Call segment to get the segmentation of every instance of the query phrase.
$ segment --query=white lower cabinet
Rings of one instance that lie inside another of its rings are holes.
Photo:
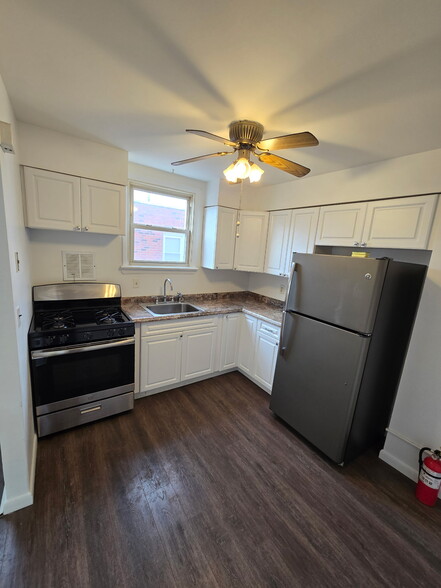
[[[254,354],[255,340],[256,336],[257,320],[255,317],[249,315],[243,314],[240,329],[238,359],[238,366],[241,371],[247,375],[251,373],[253,368]]]
[[[182,332],[176,332],[167,334],[148,337],[143,337],[141,343],[141,393],[148,392],[157,388],[179,383],[181,380],[181,346]]]
[[[253,376],[259,385],[267,391],[271,392],[275,369],[278,351],[280,330],[278,327],[266,325],[263,321],[259,321],[259,325],[257,330],[255,347]]]
[[[267,392],[271,392],[277,357],[280,334],[280,327],[249,315],[243,314],[240,333],[238,357],[238,369]]]
[[[241,313],[225,314],[221,319],[222,321],[222,329],[220,353],[219,371],[222,371],[230,369],[234,369],[237,367],[240,329],[241,327],[243,314]]]
[[[218,352],[218,317],[198,317],[193,319],[166,320],[141,324],[140,377],[139,395],[142,396],[175,387],[181,382],[206,377],[217,370],[216,359]]]
[[[182,350],[181,381],[189,380],[198,377],[209,375],[215,371],[217,332],[217,327],[202,329],[197,331],[184,333],[182,339]]]
[[[139,384],[136,388],[136,396],[141,397],[176,387],[180,384],[203,379],[215,374],[236,368],[267,392],[271,392],[277,356],[280,333],[280,327],[268,322],[244,313],[234,313],[222,316],[203,317],[142,323],[140,330]]]

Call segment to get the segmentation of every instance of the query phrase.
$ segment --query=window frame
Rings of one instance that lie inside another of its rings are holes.
[[[184,269],[190,267],[192,257],[194,210],[194,194],[189,192],[174,189],[156,185],[139,182],[129,182],[129,189],[129,258],[128,260],[129,266],[140,268],[180,268]],[[187,200],[187,220],[185,229],[166,228],[161,226],[140,224],[134,222],[134,190],[139,190],[156,194],[183,199]],[[149,261],[135,260],[135,229],[158,231],[162,233],[175,233],[179,235],[184,235],[186,239],[186,244],[185,260],[181,262],[175,261]]]

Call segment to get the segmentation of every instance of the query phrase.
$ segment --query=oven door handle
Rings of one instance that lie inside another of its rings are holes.
[[[134,344],[136,338],[132,337],[110,342],[97,343],[92,343],[70,347],[60,348],[49,350],[40,350],[31,352],[31,358],[36,359],[47,358],[55,356],[77,353],[92,351],[97,350]]]

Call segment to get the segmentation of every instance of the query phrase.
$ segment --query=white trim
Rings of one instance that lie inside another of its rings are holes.
[[[31,462],[29,482],[29,491],[21,495],[13,497],[9,500],[6,496],[6,484],[4,488],[0,509],[0,514],[9,514],[25,507],[32,505],[34,500],[34,492],[35,478],[37,455],[37,451],[38,441],[37,436],[34,432]]]
[[[396,431],[388,427],[386,429],[387,433],[389,433],[394,436],[407,443],[418,449],[418,452],[421,448],[418,444],[407,437]]]
[[[23,494],[15,497],[10,500],[6,499],[3,505],[3,514],[9,514],[18,510],[29,506],[33,504],[33,495],[30,491]]]
[[[415,460],[415,466],[410,465],[392,453],[387,449],[382,449],[379,454],[379,458],[393,467],[415,482],[418,478],[418,459]],[[398,439],[407,446],[412,447],[412,451],[420,452],[418,451],[422,448],[416,442],[404,435],[388,427],[386,430],[389,435]]]
[[[193,234],[194,230],[195,208],[195,193],[191,191],[172,189],[165,186],[158,186],[134,180],[129,180],[128,188],[126,234],[122,239],[123,251],[123,266],[133,266],[138,268],[151,269],[176,269],[172,266],[168,265],[158,266],[155,262],[147,261],[143,263],[138,260],[134,263],[134,232],[135,228],[154,230],[162,232],[173,232],[186,235],[186,257],[184,262],[180,265],[186,269],[194,265],[194,238]],[[179,198],[187,201],[187,220],[185,229],[176,229],[156,226],[142,225],[133,222],[133,193],[135,189],[161,194],[171,197]]]
[[[123,265],[119,268],[122,273],[130,273],[134,271],[138,272],[143,271],[158,271],[158,270],[163,272],[164,270],[171,271],[198,271],[199,269],[198,267],[188,266],[169,266],[171,265],[163,266],[150,266],[148,267],[144,265]]]
[[[379,458],[383,461],[409,478],[416,482],[418,478],[418,470],[410,466],[386,450],[382,449],[379,454]]]

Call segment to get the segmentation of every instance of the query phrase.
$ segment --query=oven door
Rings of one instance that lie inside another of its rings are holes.
[[[31,351],[31,360],[32,388],[35,409],[37,416],[129,392],[134,392],[134,353],[135,339],[131,338],[52,349]]]

